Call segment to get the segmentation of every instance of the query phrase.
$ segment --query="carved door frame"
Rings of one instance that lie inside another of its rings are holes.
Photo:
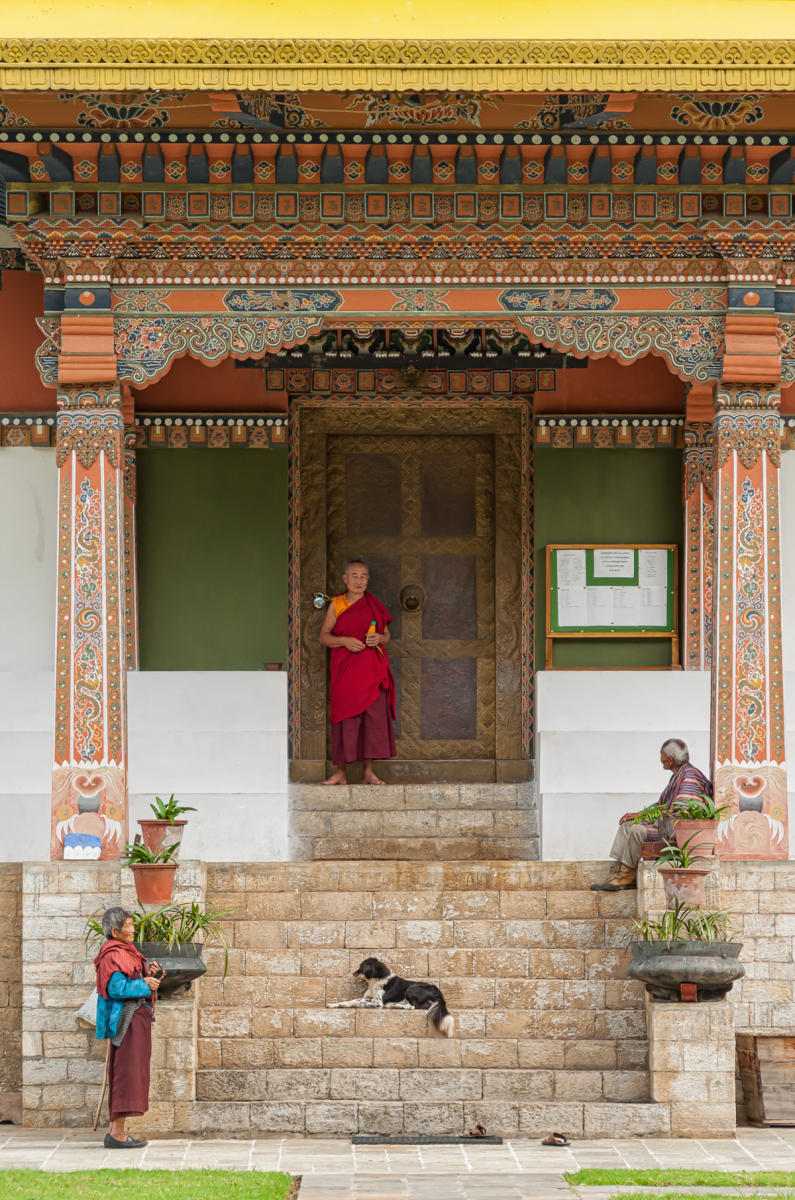
[[[496,751],[492,773],[494,781],[514,781],[531,777],[533,727],[532,408],[529,398],[470,396],[446,399],[424,396],[405,398],[308,396],[290,401],[289,576],[289,613],[290,775],[295,781],[316,782],[325,777],[328,710],[328,670],[326,652],[317,642],[320,619],[312,601],[316,592],[327,588],[326,454],[328,436],[384,433],[483,434],[493,436],[495,449],[495,553]]]

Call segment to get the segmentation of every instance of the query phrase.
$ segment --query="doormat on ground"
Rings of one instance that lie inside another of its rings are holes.
[[[503,1145],[502,1137],[488,1135],[475,1137],[467,1136],[435,1135],[400,1135],[392,1136],[357,1134],[352,1137],[352,1145],[430,1145],[471,1144],[476,1143],[480,1144]]]

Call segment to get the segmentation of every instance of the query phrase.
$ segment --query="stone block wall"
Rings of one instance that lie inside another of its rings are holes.
[[[735,1045],[734,1018],[731,1005],[726,1003],[668,1003],[647,1001],[647,1017],[650,1046],[650,1079],[652,1100],[670,1105],[672,1136],[691,1137],[732,1137],[735,1130]]]
[[[56,862],[43,864],[25,864],[22,869],[22,1080],[24,1125],[46,1127],[78,1127],[91,1125],[102,1084],[106,1043],[96,1041],[93,1028],[80,1027],[75,1014],[95,986],[94,947],[85,942],[85,920],[116,904],[133,909],[136,903],[131,871],[115,862]],[[163,1002],[158,1011],[154,1042],[152,1099],[158,1106],[151,1121],[159,1128],[173,1128],[173,1101],[193,1088],[192,1054],[185,1054],[184,1037],[177,1036],[170,1060],[166,1040],[186,1028],[193,1044],[194,998],[175,1004],[189,1010],[189,1016],[168,1013],[173,1001]],[[178,868],[175,898],[188,903],[203,896],[203,867],[187,862]]]
[[[708,877],[706,889],[706,908],[728,913],[731,939],[742,943],[740,958],[745,967],[745,977],[735,983],[728,998],[736,1032],[795,1036],[795,861],[775,862],[725,861]],[[658,875],[652,864],[644,863],[639,873],[638,909],[643,915],[665,908],[664,892]],[[732,1069],[737,1116],[745,1120],[744,1101],[739,1071],[736,1065]],[[715,1116],[719,1123],[723,1120],[716,1105]]]
[[[230,973],[222,979],[220,950],[207,950],[208,973],[188,999],[160,1003],[154,1032],[150,1113],[138,1124],[149,1131],[346,1133],[356,1130],[412,1133],[428,1130],[458,1132],[480,1121],[503,1135],[535,1136],[553,1127],[578,1137],[692,1132],[702,1118],[704,1135],[730,1132],[733,1113],[726,1092],[733,1037],[727,1021],[748,1032],[795,1033],[795,863],[721,863],[709,883],[708,906],[730,911],[748,974],[723,1005],[646,1005],[643,989],[623,978],[633,915],[665,905],[655,870],[643,865],[637,895],[592,893],[589,884],[604,873],[598,864],[522,862],[340,862],[180,865],[176,897],[229,911]],[[1,1090],[24,1089],[24,1122],[31,1126],[89,1126],[101,1086],[104,1050],[74,1016],[93,986],[93,949],[84,942],[85,918],[113,904],[135,905],[131,873],[114,863],[50,863],[0,867],[0,1027],[3,1037]],[[457,1022],[454,1039],[436,1036],[423,1012],[331,1009],[328,1004],[361,994],[351,972],[371,952],[402,974],[441,984]]]
[[[19,1099],[22,1087],[22,976],[21,953],[22,918],[22,870],[20,864],[0,864],[0,1046],[0,1120],[19,1120],[21,1115]]]

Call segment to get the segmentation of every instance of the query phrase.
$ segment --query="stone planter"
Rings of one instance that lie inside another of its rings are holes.
[[[717,821],[683,818],[676,817],[674,825],[674,834],[677,846],[681,847],[692,837],[689,850],[703,858],[714,858],[717,839]]]
[[[178,820],[171,821],[160,819],[148,818],[138,820],[141,830],[141,834],[144,845],[155,854],[159,854],[173,844],[177,847],[173,856],[175,863],[179,858],[180,848],[187,820]]]
[[[680,1001],[680,986],[684,983],[696,985],[698,1001],[713,1001],[722,999],[731,988],[734,982],[745,975],[745,968],[739,961],[740,943],[687,941],[657,942],[633,942],[630,946],[633,957],[627,968],[627,977],[644,983],[648,994],[655,1000]]]
[[[143,942],[135,945],[148,960],[156,960],[166,972],[161,981],[158,996],[166,996],[178,989],[188,986],[206,972],[207,968],[202,958],[202,945],[198,943],[177,943]]]
[[[175,875],[177,867],[177,862],[160,863],[130,864],[134,879],[136,894],[139,903],[146,905],[162,905],[168,903],[172,898]]]
[[[662,878],[668,907],[672,908],[675,900],[692,908],[703,908],[705,904],[705,881],[710,872],[710,868],[691,867],[685,868],[660,865],[657,869]]]

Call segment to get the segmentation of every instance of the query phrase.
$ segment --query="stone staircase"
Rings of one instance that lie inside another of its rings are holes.
[[[199,984],[197,1099],[174,1107],[174,1128],[192,1131],[344,1133],[461,1133],[479,1122],[497,1134],[539,1136],[555,1128],[577,1138],[667,1133],[669,1107],[650,1103],[643,988],[623,978],[635,893],[592,893],[588,885],[604,873],[602,864],[485,861],[473,862],[408,862],[404,860],[207,865],[207,904],[229,912],[230,972],[221,978],[221,952],[208,950],[209,971]],[[455,1037],[437,1036],[423,1011],[331,1009],[328,1004],[362,994],[351,972],[371,953],[385,960],[398,973],[440,984],[455,1019]],[[457,813],[456,807],[404,808],[401,812]]]
[[[536,860],[539,855],[539,833],[534,785],[530,782],[515,784],[427,784],[368,786],[359,784],[346,787],[302,784],[290,784],[289,850],[292,861],[333,860]]]

